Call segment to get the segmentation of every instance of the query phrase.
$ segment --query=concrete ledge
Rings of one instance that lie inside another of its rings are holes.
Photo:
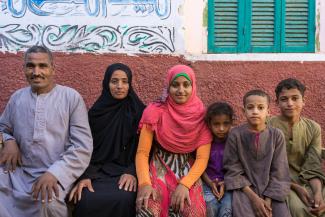
[[[184,55],[185,59],[189,60],[190,61],[295,61],[300,62],[321,61],[325,61],[325,53],[318,54],[312,53],[246,53],[244,54],[202,54],[198,55],[186,54]]]

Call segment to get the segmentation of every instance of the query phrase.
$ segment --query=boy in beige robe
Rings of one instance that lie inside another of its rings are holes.
[[[300,81],[290,78],[280,82],[275,89],[277,99],[277,103],[281,111],[280,115],[270,119],[269,124],[274,127],[281,129],[285,136],[286,146],[290,171],[291,183],[291,190],[287,200],[290,211],[293,217],[304,217],[325,216],[324,187],[325,177],[322,170],[321,153],[321,126],[314,121],[301,116],[301,112],[304,106],[304,97],[305,87]]]

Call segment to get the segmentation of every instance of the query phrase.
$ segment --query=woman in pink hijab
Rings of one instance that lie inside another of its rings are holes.
[[[139,185],[136,204],[138,216],[146,216],[165,217],[169,216],[196,217],[205,216],[205,204],[203,196],[200,178],[207,165],[210,151],[210,145],[212,137],[204,121],[205,108],[202,102],[197,95],[196,80],[194,72],[190,67],[183,65],[178,65],[173,67],[168,71],[165,85],[166,89],[166,93],[161,101],[150,104],[144,111],[139,127],[141,131],[139,143],[136,158],[136,167]]]

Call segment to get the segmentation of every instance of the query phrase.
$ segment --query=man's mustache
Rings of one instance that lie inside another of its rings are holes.
[[[44,79],[44,77],[40,75],[33,75],[32,74],[31,79],[34,79],[39,78]]]

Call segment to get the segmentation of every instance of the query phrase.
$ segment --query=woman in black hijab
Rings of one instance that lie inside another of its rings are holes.
[[[76,204],[73,215],[77,217],[88,217],[92,216],[101,217],[111,216],[118,217],[122,217],[135,216],[135,204],[137,181],[136,182],[135,157],[138,141],[137,128],[143,111],[145,107],[132,88],[132,73],[129,67],[120,63],[116,63],[107,68],[103,82],[103,88],[102,93],[89,111],[89,121],[94,142],[94,148],[89,166],[81,177],[79,182],[71,191],[69,200],[73,199]]]

